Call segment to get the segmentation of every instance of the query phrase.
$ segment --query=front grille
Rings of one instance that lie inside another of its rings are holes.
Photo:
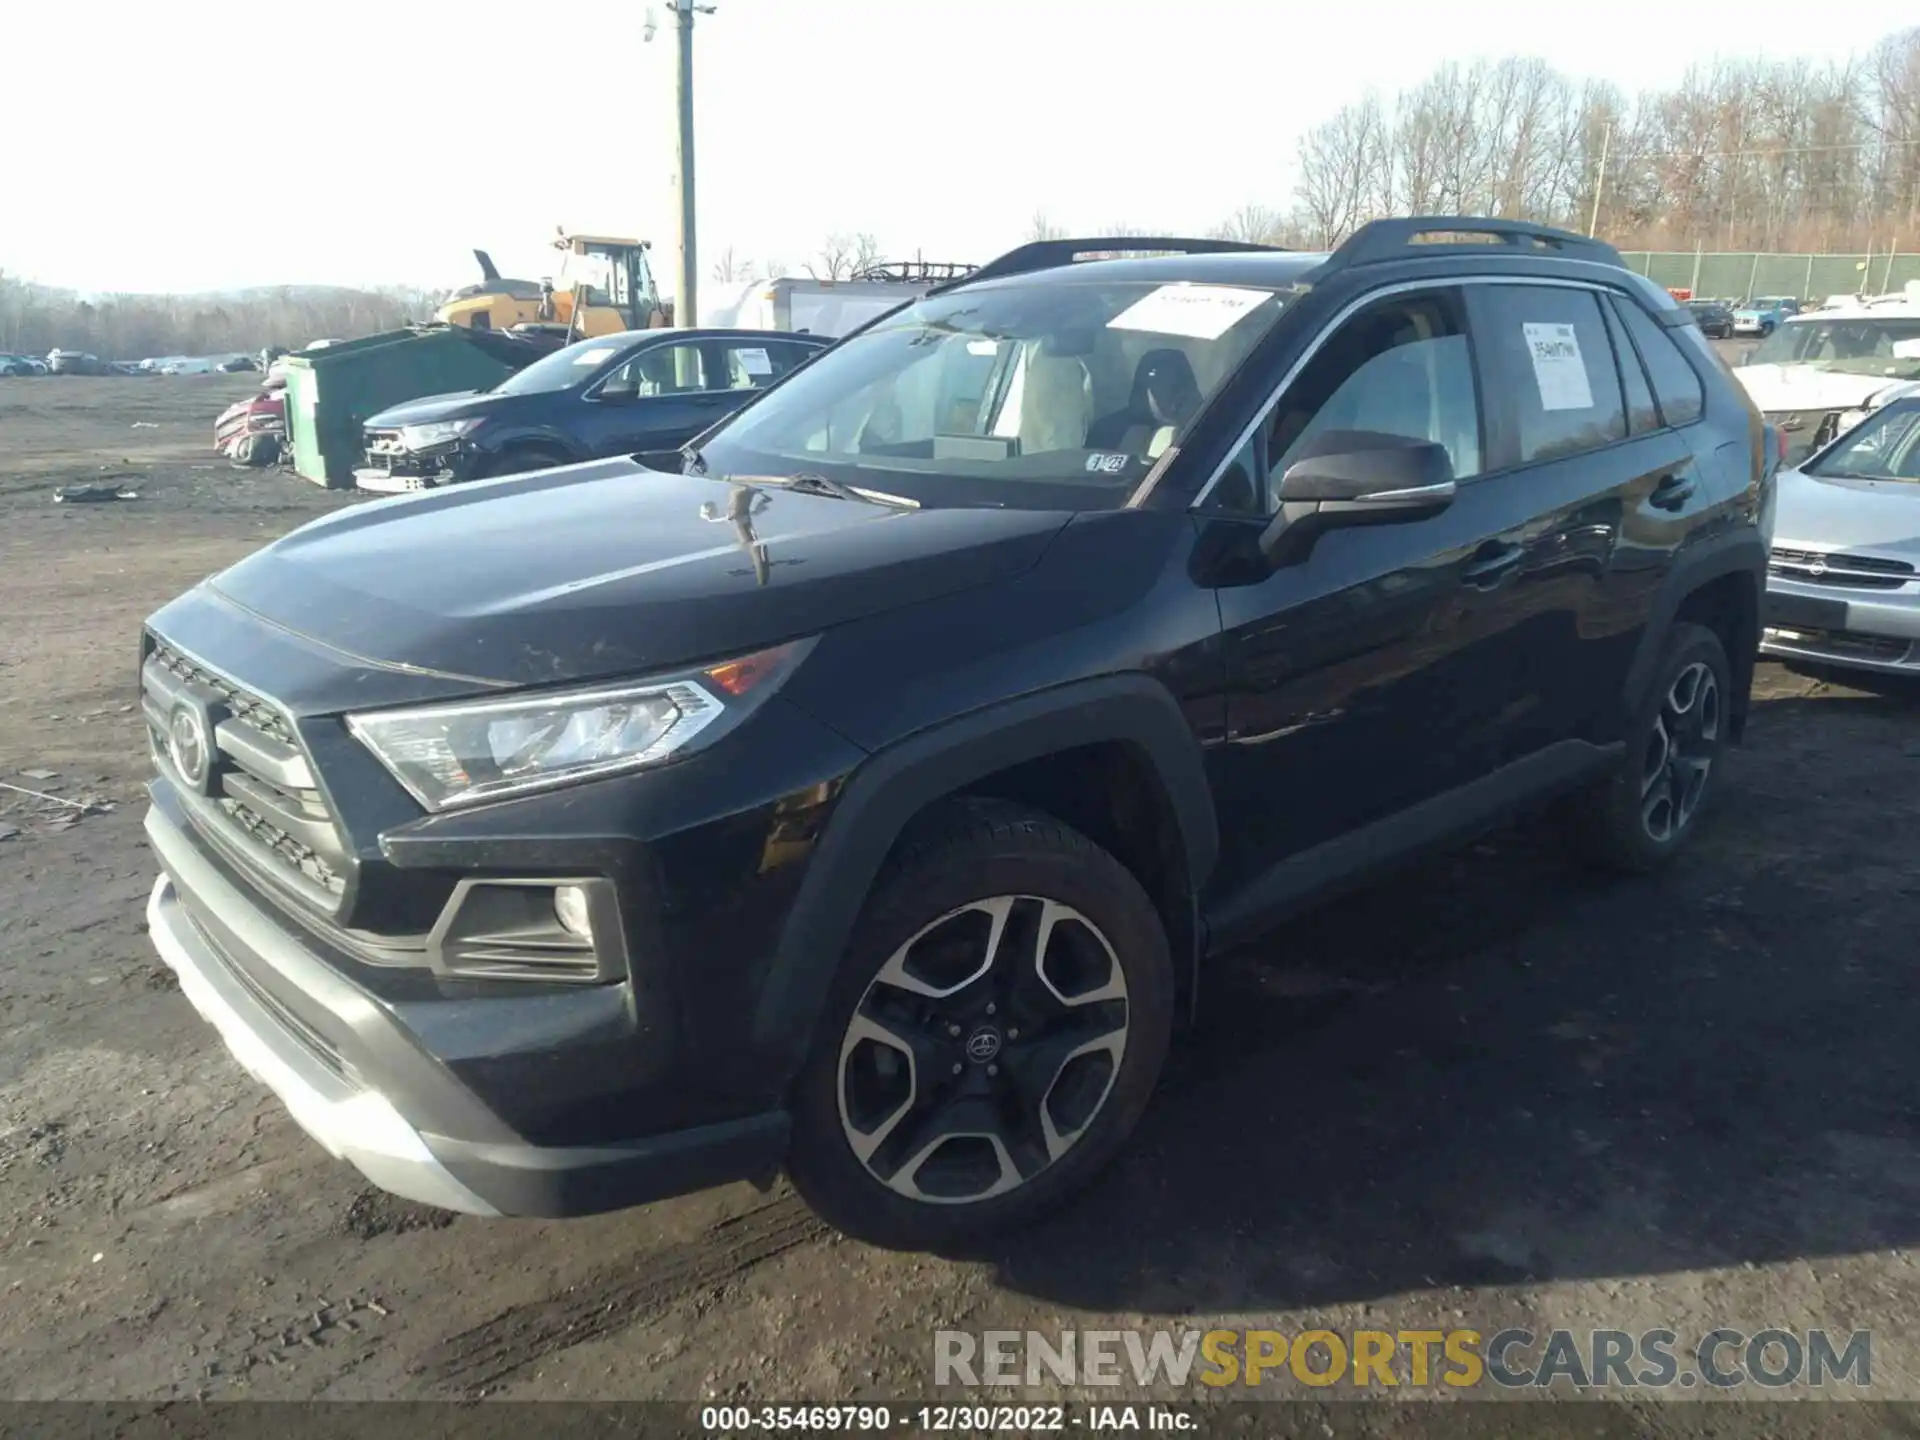
[[[156,765],[166,770],[194,803],[191,811],[244,860],[285,882],[311,902],[331,907],[343,892],[346,852],[330,811],[290,722],[277,707],[163,642],[157,642],[142,669],[143,712]],[[205,704],[212,714],[215,751],[205,792],[189,784],[172,763],[168,732],[175,708],[187,698]]]
[[[393,475],[426,478],[447,472],[452,447],[446,446],[424,452],[410,450],[403,445],[398,430],[367,430],[365,434],[365,455],[367,468]]]
[[[1895,590],[1912,581],[1916,574],[1915,566],[1907,562],[1880,557],[1845,553],[1831,553],[1776,546],[1770,553],[1769,568],[1771,573],[1811,584],[1875,590]]]

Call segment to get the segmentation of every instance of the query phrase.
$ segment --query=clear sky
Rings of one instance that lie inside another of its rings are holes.
[[[0,134],[0,270],[82,289],[175,291],[275,283],[455,285],[477,276],[469,250],[487,247],[507,274],[534,278],[553,269],[546,241],[556,226],[653,238],[664,281],[672,270],[670,17],[651,46],[640,42],[644,0],[309,0],[123,0],[110,6],[0,0],[7,122]],[[1082,233],[1119,221],[1193,232],[1249,202],[1287,203],[1298,134],[1371,86],[1389,92],[1422,79],[1439,61],[1529,52],[1574,75],[1606,77],[1629,89],[1674,83],[1689,64],[1721,54],[1839,56],[1895,27],[1900,6],[1870,7],[1830,26],[1769,0],[1615,0],[1600,9],[1523,0],[1308,0],[723,0],[695,28],[701,274],[723,247],[798,267],[829,231],[871,231],[888,254],[980,262],[1019,240],[1036,208]]]

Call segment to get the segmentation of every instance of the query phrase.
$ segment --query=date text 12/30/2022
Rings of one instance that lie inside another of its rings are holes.
[[[1105,1404],[1071,1407],[1059,1405],[958,1405],[914,1406],[838,1405],[754,1405],[708,1406],[701,1409],[701,1429],[711,1434],[824,1432],[873,1433],[956,1433],[1005,1432],[1022,1434],[1072,1430],[1098,1434],[1133,1431],[1182,1432],[1198,1428],[1198,1414],[1169,1406],[1142,1404]]]

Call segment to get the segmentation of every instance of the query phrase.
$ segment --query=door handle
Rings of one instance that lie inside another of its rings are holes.
[[[1509,542],[1487,542],[1476,551],[1473,559],[1462,572],[1462,578],[1465,583],[1476,588],[1494,588],[1524,559],[1525,551],[1521,545]]]
[[[1679,511],[1695,493],[1696,483],[1692,476],[1670,474],[1661,478],[1649,497],[1649,503],[1655,507],[1671,511]]]

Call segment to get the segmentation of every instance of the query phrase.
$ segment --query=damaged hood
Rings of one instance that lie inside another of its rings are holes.
[[[495,397],[484,391],[470,390],[428,396],[407,401],[376,413],[364,422],[364,429],[396,429],[406,425],[422,424],[457,418],[488,409],[506,397]]]
[[[1734,371],[1756,406],[1764,412],[1775,413],[1804,410],[1811,412],[1859,408],[1880,391],[1901,384],[1899,377],[1834,370],[1807,364],[1764,364],[1739,367]]]
[[[1004,582],[1031,567],[1070,514],[993,508],[905,508],[790,491],[776,485],[662,473],[623,458],[450,487],[358,506],[312,522],[207,581],[219,595],[270,623],[358,660],[494,685],[535,684],[642,674],[696,660],[726,656],[961,590]]]

